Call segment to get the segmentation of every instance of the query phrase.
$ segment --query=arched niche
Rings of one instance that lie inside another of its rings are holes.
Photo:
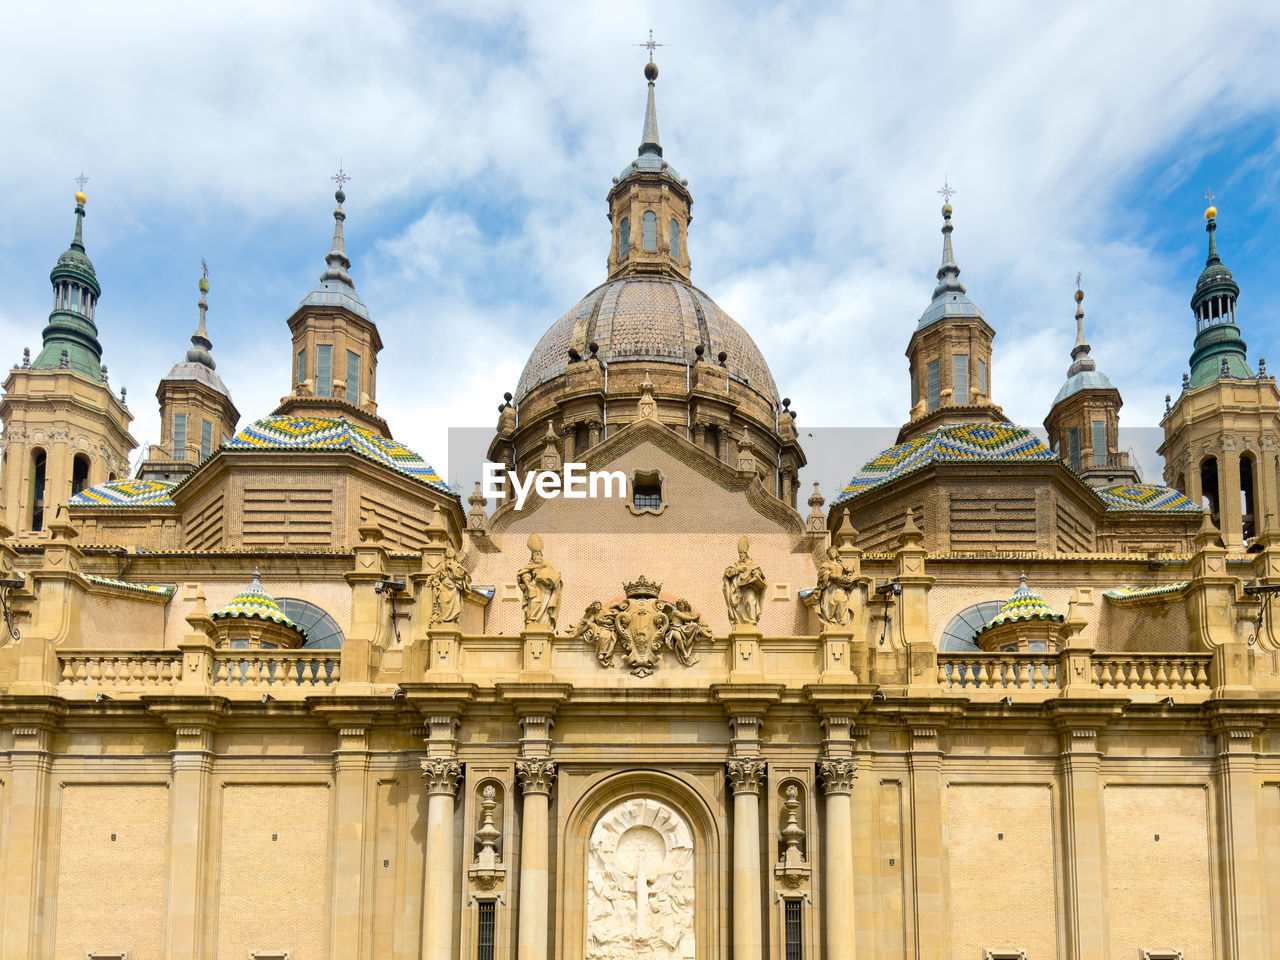
[[[704,783],[656,771],[643,770],[602,774],[587,782],[563,822],[563,841],[557,871],[558,897],[556,940],[562,945],[557,955],[567,957],[587,957],[589,863],[593,833],[602,822],[608,824],[610,816],[623,815],[632,801],[650,801],[669,810],[687,829],[692,848],[693,896],[692,958],[720,957],[723,934],[721,879],[726,868],[722,851],[725,822],[713,812],[712,798]]]

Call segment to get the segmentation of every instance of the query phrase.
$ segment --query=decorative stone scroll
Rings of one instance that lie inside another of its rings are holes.
[[[457,785],[462,773],[461,765],[458,761],[448,758],[427,758],[421,760],[422,776],[427,781],[428,794],[447,794],[452,795],[456,793]]]
[[[618,960],[641,957],[657,960],[682,960],[695,957],[694,905],[695,901],[693,842],[689,826],[675,810],[654,799],[641,798],[624,801],[607,811],[596,823],[589,841],[587,872],[586,960]]]
[[[699,612],[686,600],[680,599],[673,603],[660,598],[661,584],[654,584],[642,576],[636,581],[624,585],[625,599],[604,608],[600,601],[592,602],[572,635],[585,640],[595,648],[601,666],[613,666],[620,652],[625,664],[635,676],[647,677],[660,666],[664,654],[669,648],[683,665],[691,666],[699,662],[694,652],[698,640],[713,640],[711,631],[701,620]]]

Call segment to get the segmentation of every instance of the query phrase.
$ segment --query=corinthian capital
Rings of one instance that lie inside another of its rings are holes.
[[[556,763],[549,759],[521,759],[516,761],[517,776],[524,794],[537,793],[550,794],[556,775]]]
[[[727,772],[732,791],[735,795],[742,792],[758,793],[766,768],[765,761],[755,760],[734,759],[729,761]]]
[[[447,794],[452,795],[456,793],[457,785],[462,773],[462,768],[458,761],[448,758],[429,758],[421,760],[422,774],[427,783],[428,794]]]
[[[828,794],[839,793],[851,793],[856,779],[857,760],[848,758],[841,758],[820,761],[818,766],[823,791]]]

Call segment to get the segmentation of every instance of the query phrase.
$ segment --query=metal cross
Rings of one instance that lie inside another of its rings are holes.
[[[632,45],[648,47],[650,61],[652,61],[655,48],[669,45],[664,43],[655,42],[653,38],[653,30],[649,29],[649,38],[647,42]]]
[[[338,184],[338,189],[343,189],[344,184],[352,179],[352,178],[344,173],[341,158],[340,159],[340,167],[338,173],[330,178]]]
[[[203,276],[203,278],[207,280],[208,276],[208,268],[206,260],[202,256],[201,261]]]
[[[1211,204],[1212,204],[1216,196],[1211,188],[1207,189],[1203,195],[1206,200]]]
[[[1077,273],[1076,282],[1077,286],[1077,290],[1081,289],[1082,278],[1082,274],[1079,270]]]
[[[80,191],[83,192],[85,184],[91,179],[84,175],[82,170],[80,175],[74,180],[78,185]]]
[[[949,186],[948,178],[944,176],[944,186],[937,191],[938,194],[944,198],[944,202],[949,203],[951,198],[957,191]]]

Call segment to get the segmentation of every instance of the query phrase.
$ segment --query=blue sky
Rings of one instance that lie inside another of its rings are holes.
[[[246,421],[269,413],[289,387],[288,316],[320,275],[331,232],[332,182],[340,156],[349,174],[346,232],[354,279],[384,337],[378,400],[396,435],[446,470],[448,427],[489,427],[540,333],[605,276],[605,191],[639,145],[644,98],[642,41],[651,26],[660,40],[659,123],[667,158],[689,181],[695,200],[690,241],[694,280],[753,334],[806,428],[898,425],[909,407],[904,345],[931,293],[940,252],[938,188],[945,174],[956,188],[955,245],[964,283],[997,331],[991,387],[1012,420],[1039,426],[1070,362],[1075,272],[1083,271],[1092,354],[1123,393],[1122,427],[1153,428],[1185,368],[1195,327],[1187,302],[1204,259],[1203,190],[1218,193],[1220,250],[1242,287],[1239,316],[1251,357],[1280,357],[1280,292],[1272,281],[1280,243],[1280,73],[1274,70],[1280,7],[1256,3],[1127,5],[732,3],[468,4],[229,2],[199,8],[159,3],[23,5],[9,12],[0,73],[12,95],[1,106],[7,217],[0,239],[0,364],[18,362],[24,344],[36,349],[51,300],[47,273],[71,237],[73,177],[90,175],[86,242],[104,290],[97,318],[113,385],[127,385],[139,443],[159,439],[155,383],[184,352],[195,323],[200,256],[211,264],[210,327],[218,367]]]

